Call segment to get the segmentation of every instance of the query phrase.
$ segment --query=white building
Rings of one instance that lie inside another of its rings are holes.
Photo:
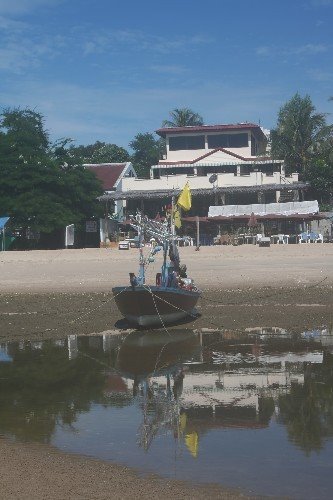
[[[124,176],[121,182],[114,192],[106,194],[102,199],[117,204],[117,212],[121,204],[125,212],[134,214],[138,207],[151,217],[155,217],[170,200],[172,195],[177,195],[188,182],[192,193],[192,209],[187,215],[207,218],[210,206],[251,206],[260,205],[268,207],[278,203],[295,203],[295,209],[289,218],[278,215],[275,222],[274,214],[267,210],[268,215],[259,220],[267,219],[267,231],[271,234],[283,233],[292,234],[299,232],[306,222],[316,215],[298,212],[304,198],[304,193],[309,187],[309,183],[299,182],[298,173],[287,173],[283,160],[273,159],[266,153],[268,140],[267,131],[252,123],[230,124],[164,128],[159,129],[155,132],[166,141],[166,153],[157,165],[152,165],[150,171],[150,179],[140,179],[135,176]],[[247,226],[248,216],[244,217],[241,210],[232,217],[237,224]],[[224,224],[223,219],[217,222]]]
[[[267,203],[283,201],[298,201],[300,189],[305,189],[307,185],[298,181],[298,173],[286,174],[283,160],[273,160],[266,155],[267,137],[259,125],[248,123],[225,125],[207,125],[191,127],[162,128],[156,131],[166,141],[166,154],[157,165],[152,166],[150,172],[150,179],[125,178],[122,183],[122,194],[127,198],[143,197],[148,192],[156,197],[164,197],[166,193],[173,190],[178,191],[188,182],[194,196],[199,195],[214,195],[214,204],[234,204]]]

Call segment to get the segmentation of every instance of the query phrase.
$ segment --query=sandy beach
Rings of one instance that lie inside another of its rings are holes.
[[[190,274],[203,293],[198,309],[200,317],[183,325],[169,328],[221,328],[240,329],[261,326],[278,326],[298,331],[323,325],[332,326],[333,317],[333,244],[306,244],[302,245],[275,245],[265,249],[250,245],[239,246],[202,247],[198,253],[193,247],[180,249],[182,261],[186,263]],[[124,251],[105,249],[84,249],[80,250],[13,252],[0,252],[0,340],[62,338],[70,333],[85,334],[116,330],[121,327],[121,317],[113,302],[111,287],[128,283],[128,272],[137,270],[137,250]],[[148,498],[247,498],[244,494],[209,485],[198,487],[153,477],[145,478],[127,468],[117,465],[61,453],[47,446],[15,443],[0,438],[1,460],[0,498],[48,498],[52,499],[69,498]],[[160,265],[157,261],[148,269],[148,282],[153,279]]]
[[[320,282],[322,278],[327,278],[326,283],[331,285],[333,281],[333,269],[332,265],[333,251],[333,244],[305,244],[301,245],[273,245],[268,248],[260,248],[255,245],[202,247],[198,253],[193,247],[180,248],[181,261],[186,263],[189,271],[198,286],[203,289],[240,288],[255,286],[306,286]],[[74,249],[54,251],[6,252],[0,253],[0,269],[1,273],[0,292],[32,293],[43,292],[109,292],[112,286],[128,281],[128,271],[137,271],[138,263],[137,249],[124,250],[106,249]],[[148,268],[148,281],[153,278],[160,265],[160,258]]]
[[[275,245],[265,249],[250,245],[238,246],[202,247],[197,253],[193,247],[180,248],[181,256],[196,284],[203,292],[198,307],[201,316],[195,321],[189,321],[186,328],[240,328],[263,326],[279,326],[297,331],[330,322],[332,317],[333,291],[333,244],[328,244],[299,245]],[[105,249],[16,252],[7,252],[0,254],[0,295],[0,339],[61,337],[72,333],[80,334],[95,333],[118,328],[121,317],[114,303],[111,290],[113,286],[127,284],[129,271],[137,272],[137,250],[124,251]],[[147,273],[147,283],[153,283],[156,272],[160,270],[160,259],[149,266]]]

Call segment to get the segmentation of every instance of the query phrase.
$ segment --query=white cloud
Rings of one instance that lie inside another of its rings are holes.
[[[103,63],[103,69],[109,66],[110,56],[118,56],[132,54],[139,52],[148,54],[159,53],[165,54],[186,52],[193,50],[199,45],[211,42],[208,38],[198,36],[188,37],[175,37],[171,40],[160,36],[155,36],[137,31],[123,30],[107,31],[96,33],[94,29],[84,26],[75,26],[69,31],[62,34],[58,29],[56,35],[44,32],[42,27],[34,26],[0,16],[0,26],[3,30],[2,39],[0,69],[9,73],[20,74],[24,69],[40,67],[46,61],[59,55],[65,60],[67,55],[77,54],[78,62],[82,57],[91,58],[91,64],[99,64],[99,59],[92,56],[99,55],[107,57]],[[180,74],[185,70],[179,65],[162,64],[151,65],[151,70],[159,73]]]
[[[179,75],[183,74],[187,72],[187,70],[185,67],[178,65],[165,65],[161,64],[159,65],[154,65],[150,66],[150,70],[157,73],[172,75]]]
[[[17,41],[8,41],[4,48],[0,49],[0,70],[10,72],[16,74],[20,74],[28,68],[38,67],[42,58],[46,56],[51,58],[55,53],[54,49],[46,44],[36,43],[28,39],[23,38],[20,43]]]
[[[312,0],[311,3],[311,5],[317,7],[328,6],[333,5],[333,0]]]
[[[191,50],[198,46],[211,43],[212,39],[207,37],[198,35],[186,37],[184,36],[169,37],[157,36],[134,30],[125,30],[103,31],[96,34],[95,30],[91,31],[86,27],[76,27],[73,34],[77,37],[77,40],[81,39],[81,43],[83,47],[85,55],[101,54],[112,51],[118,51],[123,48],[126,50],[130,49],[136,51],[155,52],[164,54]]]
[[[256,47],[256,54],[260,56],[269,56],[272,52],[272,48],[267,46]]]
[[[323,44],[309,44],[311,43],[296,47],[290,49],[290,53],[298,55],[298,54],[305,55],[314,55],[325,52],[328,50],[328,46]]]
[[[261,46],[256,48],[256,54],[260,57],[277,57],[279,56],[285,58],[289,56],[311,56],[323,53],[329,51],[331,47],[327,45],[323,44],[315,44],[310,43],[297,46],[286,46],[277,48],[273,46]]]
[[[312,80],[319,82],[331,82],[333,78],[333,74],[332,71],[327,71],[320,69],[310,69],[306,72]]]
[[[45,7],[51,7],[56,6],[68,0],[0,0],[0,15],[16,15],[25,14],[33,11],[38,8]]]
[[[176,107],[188,107],[204,116],[205,123],[232,123],[245,121],[256,122],[260,119],[263,126],[271,127],[274,122],[273,116],[284,101],[277,98],[281,89],[275,88],[257,87],[255,90],[224,86],[217,82],[198,83],[194,85],[166,89],[162,84],[142,89],[135,88],[130,90],[119,88],[113,91],[96,87],[92,88],[58,83],[51,83],[44,85],[34,80],[23,84],[16,82],[10,91],[0,93],[0,106],[4,102],[7,107],[21,106],[36,109],[45,117],[46,125],[53,139],[61,137],[70,137],[78,143],[92,143],[98,140],[115,143],[126,148],[130,142],[138,132],[154,132],[168,116],[169,112]]]
[[[0,14],[0,29],[1,29],[3,33],[12,32],[19,32],[23,29],[26,29],[26,24],[20,21],[13,20],[7,17],[1,16]]]

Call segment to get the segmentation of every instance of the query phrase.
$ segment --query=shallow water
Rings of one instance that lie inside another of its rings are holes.
[[[186,330],[108,334],[87,336],[68,336],[64,340],[4,343],[0,345],[0,434],[19,440],[49,443],[65,451],[83,454],[128,465],[144,472],[155,472],[164,476],[196,482],[215,482],[231,487],[240,487],[255,494],[286,496],[297,498],[328,498],[333,487],[333,334],[325,327],[296,334],[279,328],[257,328],[240,331],[227,330],[190,332]]]

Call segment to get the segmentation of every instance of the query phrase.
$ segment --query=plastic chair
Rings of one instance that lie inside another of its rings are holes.
[[[264,236],[261,234],[257,234],[256,237],[256,243],[258,244],[262,238]]]
[[[308,243],[309,241],[309,235],[306,233],[301,233],[299,236],[299,242],[300,244],[304,243]]]
[[[308,235],[308,239],[309,243],[314,243],[316,240],[318,236],[318,234],[314,232],[310,232]]]

